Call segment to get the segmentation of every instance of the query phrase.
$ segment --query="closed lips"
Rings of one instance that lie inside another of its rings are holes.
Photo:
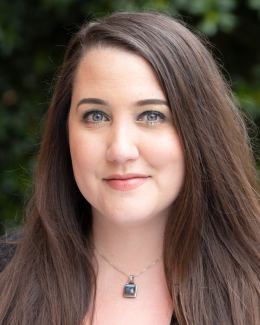
[[[115,190],[122,191],[126,191],[134,189],[140,186],[146,182],[148,178],[148,176],[141,174],[128,174],[126,175],[111,175],[105,179],[110,187]]]
[[[113,174],[105,178],[105,179],[109,180],[110,179],[122,179],[139,178],[147,178],[148,176],[144,174],[128,173],[129,174],[121,175],[117,174]]]

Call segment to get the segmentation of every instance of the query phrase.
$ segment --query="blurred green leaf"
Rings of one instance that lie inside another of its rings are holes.
[[[248,4],[250,8],[255,9],[260,9],[260,0],[248,0]]]
[[[237,18],[234,14],[230,13],[228,13],[222,12],[219,16],[219,24],[220,30],[227,33],[232,31],[232,30],[236,25],[238,23],[238,19]]]

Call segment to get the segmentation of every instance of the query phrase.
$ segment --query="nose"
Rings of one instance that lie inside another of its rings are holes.
[[[108,146],[106,154],[106,159],[111,162],[119,164],[123,164],[129,161],[136,160],[139,156],[139,152],[138,147],[136,142],[137,138],[136,130],[128,123],[122,123],[121,121],[120,125],[115,125],[110,127],[110,132],[107,139]]]

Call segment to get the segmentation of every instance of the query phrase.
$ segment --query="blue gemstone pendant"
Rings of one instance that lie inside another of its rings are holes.
[[[135,298],[137,294],[137,286],[134,282],[134,276],[130,275],[129,280],[129,282],[125,285],[123,295],[125,297],[131,298]]]

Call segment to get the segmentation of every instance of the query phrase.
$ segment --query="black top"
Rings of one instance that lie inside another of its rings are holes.
[[[18,231],[16,231],[5,235],[1,237],[0,238],[1,242],[0,243],[0,272],[2,272],[8,263],[12,258],[13,257],[16,250],[16,245],[15,245],[10,242],[17,240],[21,234],[22,230]],[[175,318],[174,314],[173,314],[170,325],[178,325],[177,319]]]

